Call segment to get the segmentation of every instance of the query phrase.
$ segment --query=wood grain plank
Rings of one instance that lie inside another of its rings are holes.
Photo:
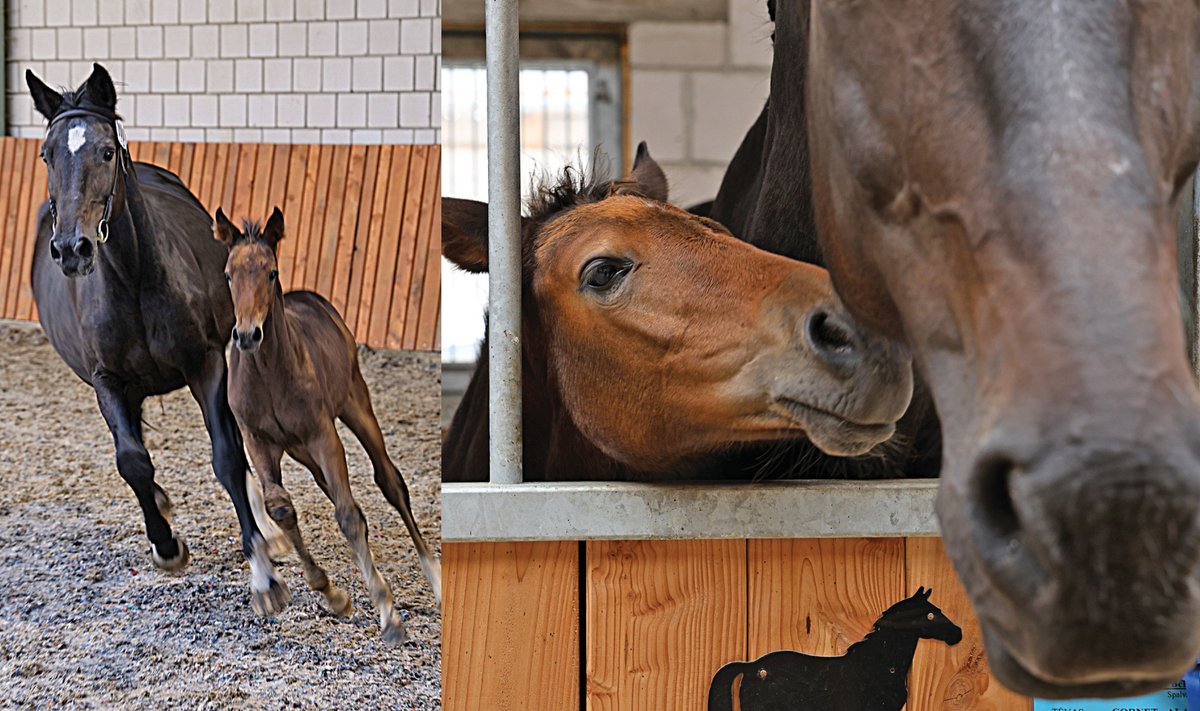
[[[314,145],[309,147],[309,153],[304,180],[305,184],[302,200],[300,230],[296,237],[295,244],[296,251],[289,288],[300,288],[305,282],[310,238],[312,233],[317,200],[321,154],[321,147]]]
[[[931,640],[922,640],[918,646],[909,680],[909,702],[907,708],[913,711],[944,709],[980,711],[1031,711],[1033,700],[1013,694],[991,678],[986,659],[980,626],[965,592],[945,553],[941,538],[906,538],[906,576],[909,595],[922,585],[933,590],[930,601],[963,630],[963,640],[953,647]]]
[[[906,596],[904,539],[781,539],[749,541],[749,660],[783,648],[821,656],[842,655],[850,645],[864,638],[884,610]]]
[[[419,299],[419,318],[414,329],[415,339],[410,341],[406,336],[404,348],[426,350],[439,348],[436,338],[438,316],[440,309],[441,274],[440,269],[441,260],[440,233],[441,226],[440,151],[436,146],[433,152],[432,186],[427,186],[425,204],[422,217],[423,240],[426,246],[425,264],[419,266],[414,283],[421,282],[423,291]],[[413,312],[410,306],[408,320],[412,320]],[[405,333],[410,331],[406,322]]]
[[[150,162],[162,168],[170,170],[170,161],[173,148],[176,144],[173,142],[159,142],[155,144],[155,151]]]
[[[586,696],[588,711],[635,709],[704,709],[712,676],[727,661],[744,658],[746,650],[746,542],[740,540],[694,541],[589,541],[586,545],[585,620]]]
[[[426,267],[432,242],[434,213],[431,207],[439,192],[440,166],[440,153],[435,146],[426,146],[427,160],[423,177],[420,206],[417,212],[416,239],[407,291],[402,295],[405,303],[404,312],[399,314],[394,300],[387,344],[389,348],[415,349],[426,283]]]
[[[263,144],[257,146],[253,183],[245,188],[247,193],[246,218],[264,223],[269,214],[269,210],[267,206],[271,184],[271,174],[274,163],[274,153],[276,148],[275,144]]]
[[[327,296],[338,312],[345,318],[350,279],[359,228],[359,206],[362,199],[367,161],[367,147],[361,145],[351,146],[346,181],[342,199],[340,224],[337,229],[337,244],[334,256],[334,266],[330,281],[330,290]]]
[[[168,145],[169,155],[167,161],[164,165],[169,171],[182,178],[180,174],[182,172],[184,143],[174,142]]]
[[[442,548],[445,595],[443,605],[443,707],[448,711],[560,711],[579,707],[579,596],[578,543],[566,541],[530,543],[446,543]]]
[[[304,232],[304,222],[302,214],[302,206],[306,184],[305,176],[308,164],[310,146],[295,146],[290,149],[287,170],[287,186],[281,207],[285,217],[285,239],[279,244],[278,261],[282,282],[286,290],[292,288],[295,257],[298,245]]]
[[[416,162],[416,152],[412,145],[394,146],[395,152],[390,170],[389,192],[376,265],[370,312],[370,322],[365,336],[366,342],[378,344],[386,341],[388,322],[397,270],[397,262],[407,201],[409,175],[412,171],[410,165]]]
[[[345,322],[352,332],[357,334],[356,326],[361,303],[363,271],[365,267],[366,247],[370,234],[375,205],[375,192],[384,146],[372,145],[365,149],[361,194],[358,201],[350,263],[346,270],[345,298],[345,309],[340,312]]]
[[[404,212],[400,231],[392,291],[386,310],[386,331],[379,335],[382,343],[394,342],[403,336],[403,324],[407,315],[409,290],[412,282],[416,251],[419,244],[420,215],[423,205],[424,178],[429,159],[428,146],[413,146],[411,163],[409,167],[407,188],[404,197]]]
[[[239,153],[236,168],[236,183],[233,190],[230,203],[232,207],[229,217],[238,225],[244,218],[252,218],[251,203],[257,178],[257,158],[267,147],[253,144],[238,144]],[[230,195],[230,187],[226,185],[226,194]]]
[[[322,248],[325,235],[325,224],[329,217],[331,184],[339,182],[332,174],[332,168],[336,146],[321,146],[319,153],[320,157],[319,161],[311,227],[309,235],[303,278],[303,288],[317,290],[322,256]],[[344,181],[344,173],[340,178]]]
[[[0,295],[6,294],[10,279],[21,279],[22,275],[13,267],[13,254],[15,245],[22,237],[10,230],[6,230],[0,251]],[[13,170],[18,154],[24,150],[23,142],[18,139],[4,138],[0,140],[0,175],[11,176],[18,175]],[[0,216],[8,215],[11,202],[10,195],[15,187],[19,187],[19,181],[10,179],[0,185]],[[0,299],[0,317],[13,318],[6,309],[2,299]]]
[[[12,229],[7,234],[20,235],[24,238],[15,242],[11,268],[17,270],[18,275],[24,274],[22,267],[24,248],[29,236],[27,225],[32,203],[44,201],[45,177],[40,183],[33,179],[33,163],[40,163],[38,148],[27,143],[16,166],[16,175],[25,176],[21,181],[16,203],[10,211]],[[18,278],[9,280],[4,296],[4,312],[14,318],[20,318],[19,292],[23,285],[28,286],[29,278]]]
[[[333,158],[330,173],[330,180],[326,211],[322,233],[321,247],[316,276],[316,291],[327,298],[331,296],[338,255],[342,214],[345,207],[344,199],[348,189],[350,146],[346,145],[333,146]]]
[[[352,329],[360,341],[367,342],[379,260],[380,246],[385,224],[385,214],[391,203],[390,195],[400,196],[399,192],[391,193],[389,183],[394,160],[406,160],[407,152],[400,147],[392,146],[384,146],[381,151],[380,162],[376,175],[375,196],[371,210],[370,228],[365,242],[362,246],[363,266],[357,273],[361,281],[358,294],[355,298],[358,304],[358,314]]]
[[[47,170],[45,165],[40,159],[40,150],[36,144],[28,147],[25,168],[21,175],[27,176],[25,183],[29,192],[22,191],[22,208],[18,217],[18,233],[24,237],[17,244],[14,251],[13,264],[21,278],[10,280],[8,309],[13,311],[17,319],[31,319],[34,312],[33,296],[31,286],[31,275],[34,250],[34,241],[32,237],[36,232],[37,218],[41,203],[44,201],[47,182]]]

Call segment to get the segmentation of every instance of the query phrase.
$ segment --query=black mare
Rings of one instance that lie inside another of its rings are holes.
[[[277,584],[246,486],[247,466],[241,436],[227,402],[225,349],[233,324],[232,304],[222,275],[227,250],[213,239],[211,220],[202,206],[175,175],[154,166],[131,162],[116,111],[117,95],[106,69],[95,64],[92,76],[75,91],[56,92],[28,71],[26,77],[35,105],[49,122],[42,153],[48,168],[49,199],[40,209],[33,267],[33,290],[41,323],[51,343],[72,370],[94,388],[100,409],[115,439],[117,469],[139,499],[155,565],[168,571],[182,568],[189,559],[187,547],[171,530],[169,497],[154,480],[154,468],[142,438],[142,406],[145,399],[187,386],[201,408],[212,443],[212,468],[233,502],[241,528],[242,551],[251,560],[253,593],[260,594]]]

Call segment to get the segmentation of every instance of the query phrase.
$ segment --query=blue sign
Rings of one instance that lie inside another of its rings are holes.
[[[1034,700],[1034,711],[1194,711],[1200,708],[1200,697],[1182,680],[1165,690],[1148,695],[1123,699],[1054,701],[1038,699]],[[1192,700],[1189,706],[1189,691],[1192,695]]]

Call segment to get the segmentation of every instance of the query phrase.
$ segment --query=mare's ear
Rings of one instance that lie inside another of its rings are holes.
[[[93,73],[80,88],[79,93],[86,89],[88,95],[93,103],[106,109],[115,110],[117,102],[116,90],[112,80],[106,69],[98,63],[93,63]]]
[[[216,212],[213,230],[215,239],[223,243],[230,248],[240,239],[241,233],[225,215],[222,209],[218,208]]]
[[[474,273],[483,273],[488,271],[488,207],[486,203],[463,199],[445,198],[443,202],[442,215],[442,255],[463,270]]]
[[[263,240],[270,246],[273,251],[276,250],[278,242],[284,237],[284,216],[280,209],[276,206],[267,222],[263,232]]]
[[[63,100],[62,94],[49,87],[38,78],[31,70],[27,70],[25,75],[27,84],[36,108],[48,121],[57,114]]]
[[[668,199],[668,184],[666,176],[657,162],[650,156],[646,142],[642,141],[638,147],[633,167],[629,176],[622,180],[614,182],[610,191],[611,195],[632,194],[641,195],[665,203]]]

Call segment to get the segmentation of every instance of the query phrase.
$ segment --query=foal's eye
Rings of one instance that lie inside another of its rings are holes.
[[[104,151],[103,158],[106,162],[113,159],[115,154],[113,149],[109,148]]]
[[[273,283],[277,280],[278,274],[277,270],[272,270],[269,274],[269,281]]]
[[[590,261],[585,266],[582,273],[582,286],[596,291],[605,292],[615,287],[628,272],[632,266],[631,262],[609,258],[598,258]]]

